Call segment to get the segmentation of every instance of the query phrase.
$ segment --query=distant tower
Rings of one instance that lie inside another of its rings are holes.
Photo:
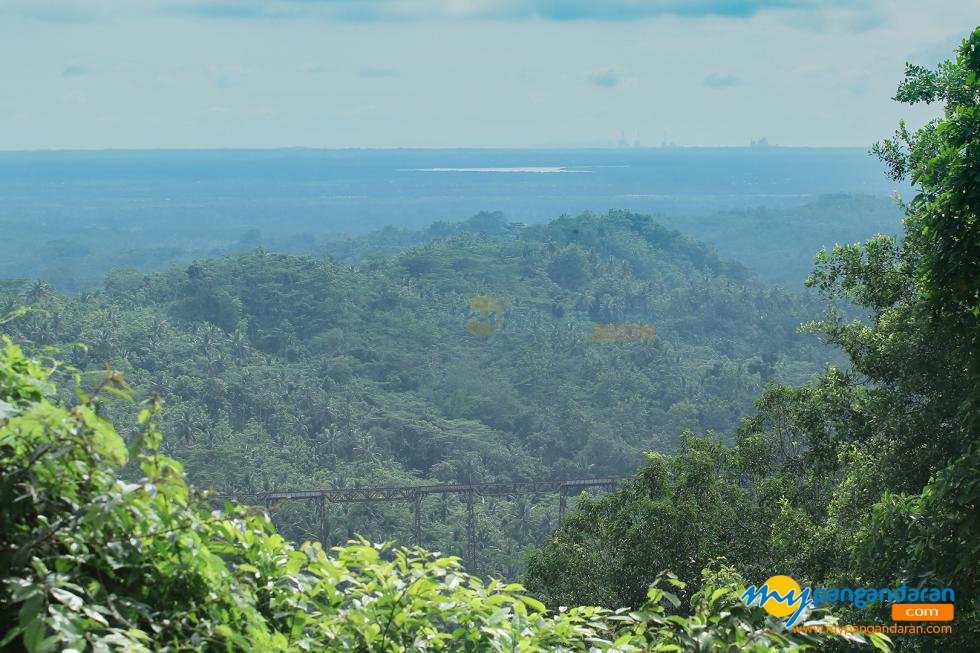
[[[621,130],[620,138],[619,141],[618,146],[622,148],[628,147],[628,143],[625,138],[625,130]]]

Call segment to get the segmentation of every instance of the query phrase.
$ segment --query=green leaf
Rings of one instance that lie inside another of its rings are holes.
[[[681,603],[680,599],[675,595],[665,591],[661,591],[663,597],[667,599],[675,608],[679,607]]]
[[[41,616],[44,605],[44,597],[39,591],[29,597],[21,606],[18,615],[20,625],[25,628],[31,624],[39,622],[42,618]]]
[[[84,603],[82,598],[66,590],[59,588],[51,588],[51,596],[58,601],[64,604],[71,610],[76,612],[80,611]]]
[[[25,647],[29,653],[41,653],[42,647],[47,629],[43,618],[35,618],[26,625],[24,629],[23,642]]]
[[[538,600],[528,596],[520,595],[516,597],[526,605],[537,612],[545,613],[547,610],[546,606]]]

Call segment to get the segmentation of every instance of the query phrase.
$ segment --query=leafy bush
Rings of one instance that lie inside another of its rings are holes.
[[[819,316],[818,305],[745,278],[702,247],[642,216],[614,211],[608,215],[564,218],[520,232],[518,238],[485,235],[479,225],[397,256],[360,263],[356,270],[334,262],[259,250],[233,258],[207,260],[148,277],[119,271],[103,287],[76,298],[57,294],[42,283],[0,286],[0,315],[27,302],[33,311],[3,328],[7,334],[34,347],[60,346],[64,363],[98,375],[108,360],[131,380],[137,400],[158,391],[169,407],[160,420],[161,452],[181,462],[191,483],[232,495],[303,488],[518,481],[619,476],[633,473],[643,460],[642,450],[672,451],[683,428],[731,434],[766,379],[801,382],[824,365],[827,351],[795,331],[801,321]],[[515,580],[523,573],[528,548],[545,540],[558,521],[558,496],[529,497],[530,509],[507,497],[490,498],[476,510],[480,572]],[[410,541],[413,523],[409,503],[358,505],[332,512],[326,536],[307,528],[317,520],[314,502],[291,502],[272,514],[279,533],[297,543],[321,534],[326,549],[360,533],[372,541]],[[483,292],[513,311],[514,322],[493,346],[446,317],[451,306],[461,307]],[[425,545],[457,556],[467,549],[465,502],[451,498],[425,508]],[[656,322],[656,340],[612,343],[596,340],[590,315],[619,322],[618,313],[640,314]],[[102,413],[129,440],[137,413],[132,402],[112,402]],[[553,282],[549,269],[562,278],[555,260],[579,266],[585,283],[572,292]],[[642,601],[647,581],[635,591]]]
[[[767,543],[768,525],[761,520],[746,491],[737,484],[742,473],[734,459],[734,452],[718,441],[689,434],[682,435],[680,450],[672,456],[650,453],[648,463],[617,490],[594,500],[586,495],[580,498],[575,509],[545,545],[530,555],[525,581],[529,589],[549,604],[586,603],[610,606],[641,604],[648,587],[662,569],[670,568],[694,592],[700,587],[701,570],[713,559],[722,556],[741,561],[757,556]],[[743,574],[757,571],[743,567]]]
[[[846,367],[829,366],[821,376],[797,388],[771,382],[756,403],[757,413],[743,420],[735,448],[712,448],[689,438],[673,457],[653,460],[619,491],[581,506],[530,561],[527,585],[547,601],[573,596],[607,604],[637,593],[637,580],[658,566],[671,566],[692,584],[705,556],[724,555],[738,571],[757,582],[774,573],[787,574],[812,586],[949,587],[955,591],[957,626],[949,633],[901,635],[894,643],[898,651],[975,651],[980,630],[980,437],[980,185],[980,28],[975,28],[959,47],[956,59],[932,71],[910,64],[895,99],[904,102],[946,103],[942,115],[913,133],[902,122],[894,138],[873,147],[895,180],[912,180],[917,193],[907,206],[902,238],[879,235],[863,244],[837,245],[832,252],[820,251],[808,282],[827,303],[825,319],[804,326],[840,349],[850,362]],[[838,613],[850,624],[888,622],[891,602],[877,600],[861,608],[841,606]],[[857,306],[859,319],[848,319],[845,311]],[[656,560],[657,564],[635,565],[637,560]]]
[[[317,542],[295,547],[277,534],[264,513],[229,505],[218,511],[186,484],[180,464],[156,452],[161,437],[154,425],[160,402],[151,399],[141,405],[139,433],[129,447],[99,412],[107,392],[128,396],[124,380],[111,368],[97,388],[72,407],[53,402],[52,366],[43,366],[6,338],[0,354],[0,506],[0,645],[6,650],[38,652],[59,650],[124,651],[320,651],[343,650],[372,651],[446,650],[475,651],[803,650],[816,641],[795,639],[761,609],[741,606],[734,588],[706,586],[695,598],[690,619],[667,613],[680,604],[676,596],[658,587],[665,582],[683,589],[682,582],[665,575],[649,591],[646,604],[636,611],[578,607],[551,612],[517,585],[483,581],[463,572],[456,558],[358,541],[326,553]],[[126,463],[134,456],[143,477],[129,483]]]

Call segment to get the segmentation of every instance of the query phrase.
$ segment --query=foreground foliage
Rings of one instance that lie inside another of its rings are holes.
[[[161,437],[154,427],[157,405],[142,405],[139,434],[128,447],[110,424],[98,416],[104,393],[127,394],[124,380],[111,369],[95,392],[71,407],[52,402],[51,368],[44,367],[6,339],[0,354],[0,546],[0,645],[6,650],[37,652],[61,650],[122,651],[166,650],[323,651],[475,651],[806,650],[816,640],[791,636],[760,608],[748,608],[738,601],[739,582],[727,574],[715,574],[692,599],[690,618],[669,614],[681,604],[673,592],[684,591],[683,583],[668,575],[658,579],[635,611],[580,607],[549,612],[518,585],[483,581],[462,571],[457,559],[359,541],[326,553],[317,542],[294,547],[276,533],[265,514],[231,506],[215,511],[185,483],[180,464],[156,452]],[[144,475],[136,482],[124,482],[116,472],[133,452]]]
[[[509,233],[502,215],[485,215],[427,245],[352,268],[333,261],[258,251],[230,259],[213,259],[150,277],[121,270],[109,276],[103,288],[72,299],[35,284],[18,293],[0,291],[0,314],[26,303],[34,310],[6,326],[13,339],[31,341],[30,351],[60,345],[60,359],[96,376],[108,361],[129,378],[140,400],[157,391],[168,407],[161,417],[161,451],[183,463],[192,483],[226,493],[328,488],[521,481],[619,476],[635,472],[646,450],[671,451],[684,428],[730,433],[768,379],[801,382],[820,369],[830,350],[796,331],[799,322],[819,316],[819,306],[753,280],[745,269],[643,216],[617,211],[607,215],[566,218]],[[557,526],[557,496],[488,499],[476,507],[480,571],[516,580],[523,571],[526,551]],[[324,538],[328,547],[361,534],[373,541],[412,541],[409,504],[363,504],[332,508],[326,538],[318,530],[315,508],[309,501],[280,505],[273,518],[281,534],[293,541]],[[466,551],[466,504],[455,496],[424,503],[424,545],[456,555]],[[493,296],[504,308],[538,316],[510,325],[492,347],[446,315],[481,293]],[[592,321],[569,316],[607,308],[653,315],[657,339],[637,342],[597,342]],[[103,413],[130,438],[136,421],[133,403],[115,402]]]
[[[945,102],[944,115],[915,133],[901,125],[896,138],[874,147],[895,179],[910,177],[919,192],[906,208],[904,239],[880,236],[862,245],[842,245],[818,255],[816,269],[807,282],[827,299],[827,316],[808,327],[842,350],[851,362],[847,368],[829,367],[819,379],[798,388],[772,383],[757,401],[758,414],[743,421],[734,447],[691,437],[671,459],[655,458],[621,491],[597,502],[587,502],[531,561],[527,585],[547,601],[575,600],[607,604],[636,600],[637,587],[655,574],[637,561],[691,561],[686,567],[673,567],[696,588],[696,571],[712,556],[723,552],[734,567],[757,584],[776,573],[793,576],[802,586],[949,587],[955,589],[955,621],[952,635],[909,635],[896,642],[901,651],[975,650],[980,626],[980,306],[980,28],[967,37],[955,61],[932,71],[910,65],[896,99],[907,102]],[[877,601],[862,609],[844,607],[840,612],[847,623],[890,623],[890,605]],[[846,320],[838,307],[854,303],[868,316],[862,320]]]

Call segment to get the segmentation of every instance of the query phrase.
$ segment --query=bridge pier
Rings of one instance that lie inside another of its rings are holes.
[[[316,501],[316,508],[318,521],[319,541],[324,549],[329,548],[329,529],[328,510],[325,497],[319,497]]]
[[[559,513],[558,526],[560,527],[564,520],[567,502],[567,488],[563,483],[559,488]]]
[[[475,492],[471,489],[467,494],[467,571],[472,574],[476,573],[477,564],[476,543],[475,507],[474,502]]]
[[[424,492],[417,492],[415,497],[414,516],[414,529],[413,527],[414,545],[417,547],[422,547],[422,542],[421,523],[423,504]]]
[[[320,540],[325,549],[329,547],[329,504],[347,505],[353,503],[390,502],[414,502],[413,529],[414,544],[419,547],[422,543],[421,522],[425,495],[440,495],[444,521],[447,510],[446,500],[449,494],[465,494],[467,503],[466,546],[465,559],[469,573],[475,573],[477,568],[477,542],[475,500],[476,496],[514,496],[557,492],[559,496],[559,526],[564,519],[567,509],[567,499],[570,493],[580,492],[588,488],[615,489],[623,479],[617,477],[587,479],[522,481],[499,483],[465,484],[448,484],[417,486],[379,487],[360,487],[337,489],[214,495],[208,499],[215,503],[227,500],[245,503],[251,501],[260,505],[264,503],[270,514],[279,503],[296,500],[315,500]]]

